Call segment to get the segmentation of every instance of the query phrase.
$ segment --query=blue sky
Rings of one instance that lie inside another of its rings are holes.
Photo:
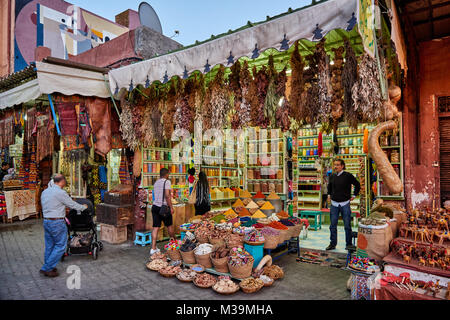
[[[197,40],[201,41],[210,38],[212,34],[216,35],[225,32],[231,29],[233,30],[244,25],[249,21],[255,22],[265,20],[267,15],[273,16],[287,11],[289,7],[295,9],[310,4],[312,0],[229,0],[225,1],[209,0],[149,0],[147,1],[155,9],[161,21],[164,35],[169,37],[173,36],[175,30],[180,30],[180,35],[172,38],[184,45],[188,45],[192,44]],[[115,15],[127,9],[132,9],[137,11],[141,0],[66,0],[66,1],[104,17],[114,21]]]

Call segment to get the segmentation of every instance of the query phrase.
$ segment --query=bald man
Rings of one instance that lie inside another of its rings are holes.
[[[65,190],[62,189],[66,186],[65,177],[61,174],[55,174],[49,183],[47,189],[42,192],[41,201],[44,219],[45,250],[44,259],[44,264],[40,271],[40,273],[48,277],[55,277],[59,275],[57,271],[56,266],[62,257],[66,249],[67,241],[67,228],[65,220],[66,212],[66,207],[79,211],[83,211],[87,209],[87,205],[82,205],[72,200]]]

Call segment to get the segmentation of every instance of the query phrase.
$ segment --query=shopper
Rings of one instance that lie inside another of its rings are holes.
[[[152,237],[152,248],[150,251],[150,256],[160,251],[156,246],[157,239],[159,230],[162,222],[168,228],[169,236],[173,239],[175,238],[173,222],[172,216],[174,212],[173,206],[171,200],[171,183],[169,179],[169,170],[163,167],[160,171],[160,178],[155,183],[153,187],[154,199],[151,211],[152,211],[153,224]]]
[[[8,174],[9,164],[8,162],[3,162],[2,165],[0,172],[0,181],[3,181],[4,176],[6,176]]]
[[[67,192],[63,189],[66,185],[65,177],[61,174],[55,174],[49,183],[47,189],[42,192],[41,201],[44,219],[44,229],[45,245],[44,264],[39,273],[49,277],[55,277],[59,275],[57,271],[56,266],[65,252],[68,238],[68,233],[65,219],[66,213],[66,207],[83,212],[89,206],[79,204],[71,199]]]
[[[337,243],[337,228],[339,215],[342,213],[346,237],[346,250],[356,250],[355,246],[352,243],[351,212],[350,202],[360,193],[360,184],[352,174],[345,171],[345,162],[341,159],[334,160],[334,174],[330,177],[330,181],[328,185],[328,199],[331,200],[330,218],[331,222],[330,229],[330,244],[325,250],[335,250]],[[351,196],[351,192],[352,184],[354,187],[354,197]]]
[[[197,215],[203,215],[211,210],[210,191],[210,189],[206,174],[205,173],[201,171],[199,174],[198,178],[199,178],[196,185],[196,192],[195,213]]]

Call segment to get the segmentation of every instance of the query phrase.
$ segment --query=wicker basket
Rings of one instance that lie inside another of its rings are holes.
[[[270,287],[274,284],[275,280],[273,278],[272,281],[268,283],[264,283],[264,287]]]
[[[198,255],[195,254],[195,258],[198,265],[199,264],[206,268],[212,268],[212,262],[211,264],[210,254]]]
[[[180,250],[168,250],[167,252],[167,256],[173,261],[177,261],[182,260],[182,256],[181,255]]]
[[[215,259],[211,257],[211,260],[215,270],[222,273],[229,273],[228,263],[227,262],[228,257],[221,258],[219,259]]]
[[[280,232],[279,240],[279,244],[283,243],[288,240],[290,239],[290,234],[289,229],[287,230],[279,230]]]
[[[178,275],[175,277],[180,281],[185,283],[189,283],[193,281],[193,279],[191,280],[183,280],[178,277]]]
[[[265,236],[264,249],[275,249],[278,245],[280,242],[280,236],[267,236],[267,235]]]
[[[255,288],[249,288],[245,287],[240,284],[240,286],[241,290],[245,293],[252,294],[250,293],[255,293],[262,289],[264,286],[264,284],[261,279],[262,284],[259,286]]]
[[[254,261],[253,257],[251,257],[246,265],[233,266],[228,263],[228,268],[233,278],[240,279],[244,279],[250,277],[252,273],[252,270]]]
[[[195,264],[196,262],[194,251],[194,250],[188,252],[184,252],[180,250],[180,252],[183,262],[187,264]]]
[[[264,242],[252,242],[244,241],[247,245],[256,246],[257,246],[265,244],[265,240]]]
[[[206,237],[197,237],[196,235],[196,239],[199,244],[208,243],[209,243],[209,237],[205,236]]]
[[[165,273],[160,270],[158,271],[161,276],[162,274],[162,276],[167,278],[171,278],[176,276],[176,274],[170,273]]]
[[[213,245],[217,245],[219,247],[225,246],[225,240],[222,238],[212,238],[210,237],[209,239],[209,243]]]
[[[213,287],[214,285],[217,281],[208,286],[203,286],[198,284],[195,280],[194,278],[193,282],[197,287],[207,289]]]
[[[240,289],[239,285],[236,290],[231,292],[220,292],[215,290],[214,286],[212,287],[213,291],[214,291],[219,294],[224,295],[230,295],[234,294],[240,290]]]
[[[298,224],[292,227],[294,231],[292,231],[292,237],[296,237],[295,238],[299,237],[300,231],[301,233],[302,225],[303,224]]]

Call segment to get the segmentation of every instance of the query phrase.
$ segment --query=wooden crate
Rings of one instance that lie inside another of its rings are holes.
[[[119,226],[124,226],[129,225],[134,223],[134,206],[119,206],[107,204],[102,203],[97,205],[96,212],[96,218],[98,223],[102,223],[110,225]]]
[[[104,203],[109,204],[121,206],[131,205],[134,203],[133,200],[133,190],[131,185],[122,185],[122,184],[117,186],[113,189],[105,193],[104,199]]]
[[[100,227],[100,235],[101,241],[104,241],[111,244],[119,244],[123,243],[127,241],[127,226],[121,226],[117,227],[110,225],[105,224],[101,224]]]

